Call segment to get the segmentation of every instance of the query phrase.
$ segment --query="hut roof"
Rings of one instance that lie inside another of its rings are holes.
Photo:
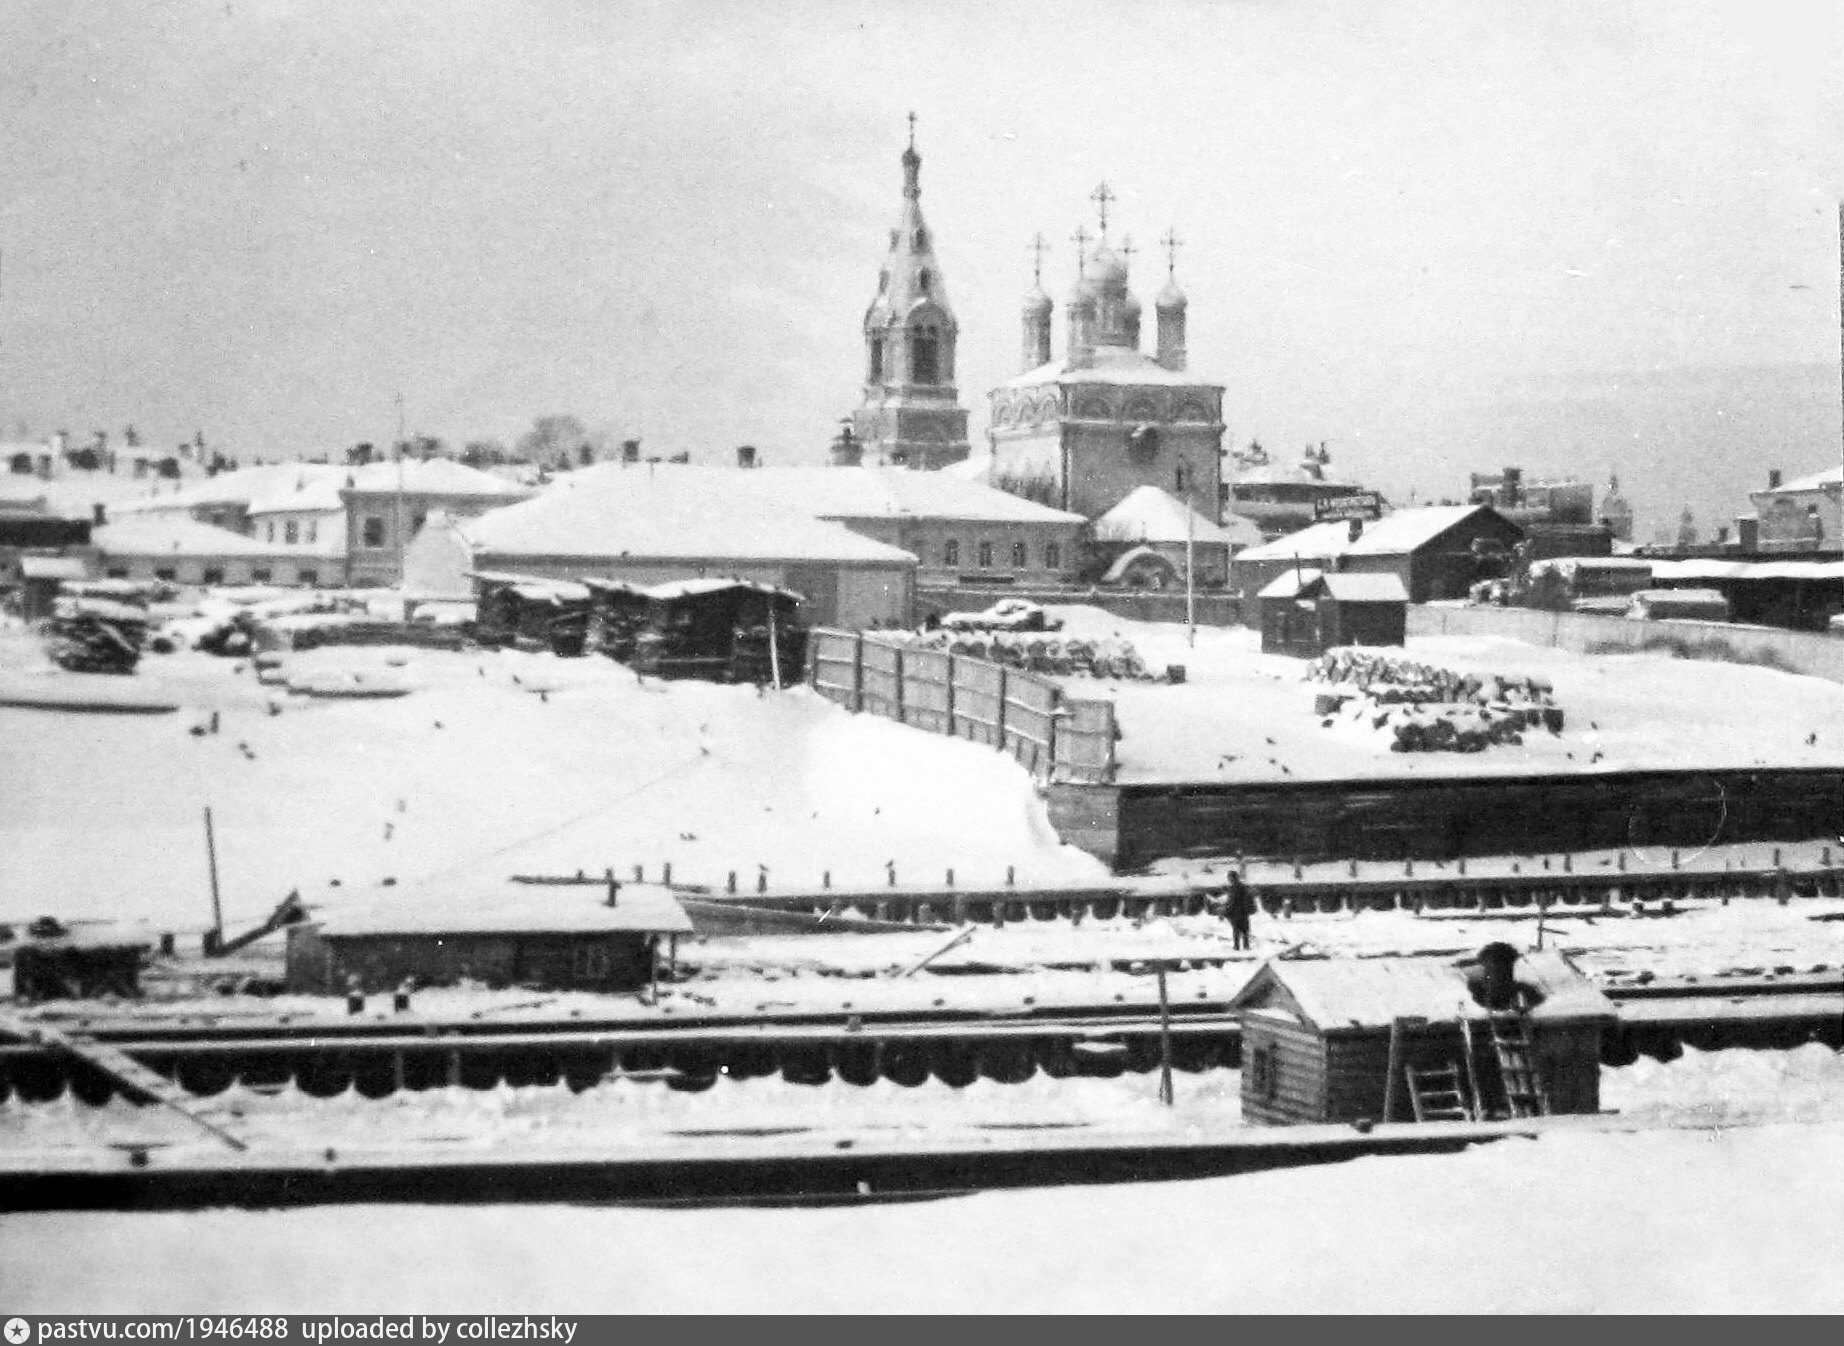
[[[656,933],[691,933],[693,923],[669,888],[654,884],[620,883],[615,906],[608,906],[606,884],[528,885],[501,879],[462,879],[451,881],[428,881],[402,889],[387,901],[339,909],[317,918],[320,935],[333,938],[396,935],[590,933],[633,932]]]
[[[744,589],[766,594],[776,595],[798,602],[803,601],[801,595],[772,585],[731,577],[701,577],[689,579],[663,582],[648,588],[644,591],[649,598],[668,600],[736,589]]]
[[[1327,521],[1242,552],[1238,560],[1286,560],[1297,556],[1310,559],[1322,559],[1345,555],[1393,555],[1413,552],[1476,514],[1483,513],[1503,518],[1485,504],[1460,506],[1434,506],[1400,510],[1365,525],[1356,540],[1351,540],[1349,521]]]
[[[87,573],[87,566],[81,557],[58,557],[22,556],[19,561],[21,576],[28,579],[82,580]]]
[[[92,543],[103,555],[185,558],[241,557],[310,560],[341,553],[329,543],[318,548],[263,543],[251,537],[186,517],[148,514],[102,525],[92,530]]]
[[[1278,960],[1267,962],[1230,1002],[1231,1010],[1285,1009],[1324,1030],[1387,1028],[1395,1018],[1423,1018],[1433,1022],[1457,1022],[1460,1017],[1482,1017],[1485,1012],[1472,1000],[1465,968],[1448,958],[1393,957],[1369,959]],[[1531,1011],[1531,1018],[1546,1021],[1614,1018],[1613,1003],[1557,953],[1544,951],[1521,954],[1515,968],[1515,980],[1540,992],[1543,1000]]]
[[[1337,601],[1351,603],[1407,602],[1409,596],[1399,577],[1395,573],[1327,572],[1311,568],[1284,572],[1260,591],[1260,598],[1290,598],[1321,590]]]
[[[1188,540],[1203,544],[1215,543],[1241,547],[1259,543],[1260,531],[1251,521],[1233,514],[1220,526],[1159,487],[1148,484],[1138,487],[1094,522],[1096,539],[1113,542],[1152,543],[1182,543]]]

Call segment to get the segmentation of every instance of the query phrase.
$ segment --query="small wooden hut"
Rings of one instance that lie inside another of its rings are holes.
[[[591,593],[584,650],[591,654],[600,653],[619,663],[632,662],[639,635],[646,626],[649,601],[646,589],[620,581],[586,576],[583,581]]]
[[[477,607],[476,636],[483,644],[553,652],[564,657],[583,654],[591,605],[591,590],[582,583],[497,572],[471,572],[476,585]]]
[[[1337,572],[1306,569],[1287,571],[1260,590],[1263,652],[1313,658],[1336,646],[1400,646],[1405,643],[1408,594],[1399,577],[1393,573]]]
[[[1506,946],[1490,946],[1511,952],[1516,998],[1506,1010],[1490,1010],[1480,1001],[1482,978],[1476,962],[1424,957],[1269,961],[1229,1004],[1242,1018],[1242,1107],[1246,1121],[1269,1124],[1456,1119],[1597,1111],[1601,1036],[1617,1017],[1614,1006],[1596,987],[1553,951],[1518,956]]]
[[[788,590],[741,579],[700,578],[655,585],[647,591],[649,603],[644,627],[637,636],[632,666],[638,671],[664,677],[691,677],[717,681],[766,683],[774,680],[778,668],[780,685],[800,680],[805,654],[806,630],[800,614],[801,596]]]
[[[53,921],[35,922],[29,932],[31,937],[17,946],[13,955],[14,995],[25,1003],[63,999],[132,998],[140,996],[139,971],[153,944],[138,932],[106,927],[73,932]]]
[[[336,912],[288,927],[286,982],[289,991],[316,993],[389,990],[411,979],[423,986],[475,981],[492,987],[517,986],[619,993],[640,990],[656,977],[659,939],[692,933],[692,922],[668,888],[645,884],[530,885],[493,881],[472,885],[432,884],[406,890],[386,904]]]

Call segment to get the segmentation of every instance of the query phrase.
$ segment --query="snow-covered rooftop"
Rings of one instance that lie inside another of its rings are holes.
[[[1397,1017],[1420,1017],[1437,1024],[1484,1013],[1472,1000],[1464,970],[1453,958],[1418,958],[1270,962],[1230,1003],[1232,1010],[1269,1003],[1270,982],[1279,982],[1309,1021],[1323,1029],[1388,1027]],[[1539,991],[1543,999],[1530,1013],[1537,1019],[1614,1018],[1616,1011],[1611,1001],[1555,952],[1522,953],[1515,964],[1514,979]]]
[[[1779,487],[1750,493],[1756,495],[1769,495],[1820,490],[1824,487],[1838,484],[1844,477],[1844,465],[1834,465],[1811,474],[1783,483]]]
[[[1311,568],[1286,570],[1261,590],[1258,596],[1262,598],[1292,598],[1322,583],[1332,598],[1342,602],[1407,602],[1409,596],[1399,576],[1392,573],[1362,573],[1326,572]]]
[[[643,883],[619,883],[614,906],[607,903],[608,889],[604,884],[556,885],[521,884],[497,877],[428,881],[404,889],[387,901],[340,907],[320,919],[320,934],[335,937],[405,934],[488,933],[587,933],[624,931],[690,933],[693,925],[673,894],[665,887]]]
[[[910,553],[861,537],[839,524],[819,520],[738,485],[736,479],[761,471],[605,464],[567,474],[538,497],[491,512],[470,523],[465,534],[479,555],[696,559],[729,562],[806,560],[888,565],[914,565]]]
[[[1138,487],[1095,522],[1095,537],[1100,541],[1142,543],[1180,543],[1188,540],[1242,547],[1260,544],[1260,530],[1249,520],[1231,514],[1220,526],[1161,488],[1149,484]]]
[[[1082,516],[1051,508],[964,477],[941,472],[876,466],[844,467],[787,466],[744,470],[679,466],[676,471],[724,476],[724,486],[749,492],[776,508],[824,519],[922,517],[973,521],[1081,523]]]
[[[1221,389],[1221,385],[1209,383],[1188,372],[1170,370],[1139,350],[1126,347],[1099,346],[1094,349],[1092,363],[1073,368],[1067,359],[1050,362],[1016,377],[1000,386],[1004,388],[1025,388],[1049,385],[1108,384],[1184,387]]]
[[[1348,521],[1326,521],[1240,553],[1239,560],[1283,560],[1298,557],[1327,558],[1343,555],[1389,555],[1413,551],[1477,513],[1491,510],[1483,505],[1422,507],[1400,510],[1365,524],[1355,542],[1351,539]]]
[[[520,500],[532,494],[531,490],[505,478],[449,459],[435,458],[377,462],[348,470],[350,484],[346,489],[363,494],[395,494],[400,490],[406,494],[449,495]]]
[[[105,555],[183,556],[188,557],[245,556],[279,557],[288,556],[307,558],[319,554],[311,549],[265,544],[247,536],[181,516],[132,517],[93,529],[91,542]]]

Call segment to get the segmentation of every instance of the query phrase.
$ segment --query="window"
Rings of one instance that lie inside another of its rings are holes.
[[[175,567],[166,566],[164,567],[155,567],[154,572],[155,578],[163,581],[172,582],[176,580],[177,572]]]
[[[915,330],[911,337],[911,382],[919,384],[936,384],[939,380],[939,343],[937,334],[933,330],[924,328]]]
[[[928,243],[927,230],[919,227],[914,232],[914,247],[916,251],[926,250]]]
[[[1181,496],[1185,495],[1187,491],[1187,473],[1186,466],[1182,463],[1175,466],[1175,492]]]
[[[869,346],[869,368],[868,381],[872,383],[881,383],[884,376],[884,344],[882,336],[871,336]]]
[[[978,544],[977,553],[977,563],[980,568],[990,568],[993,564],[993,544],[988,541],[983,541]]]
[[[1046,544],[1044,551],[1044,560],[1045,568],[1051,570],[1060,569],[1061,564],[1060,545],[1053,542]]]
[[[1014,569],[1022,569],[1028,567],[1028,557],[1026,544],[1022,542],[1017,542],[1012,545],[1011,554],[1011,564]]]
[[[299,524],[292,520],[286,522],[284,526],[284,542],[291,545],[299,542]]]
[[[300,568],[297,572],[298,583],[309,586],[317,585],[318,579],[317,569],[311,568]]]
[[[1261,1101],[1271,1101],[1277,1096],[1279,1081],[1275,1047],[1269,1043],[1255,1047],[1251,1055],[1250,1066],[1250,1094]]]
[[[206,566],[202,572],[201,582],[206,585],[219,585],[224,583],[224,568],[217,566]]]
[[[924,295],[929,294],[932,280],[931,271],[927,268],[920,268],[917,274],[917,284],[919,292]]]
[[[272,519],[265,524],[265,542],[274,543],[276,539],[275,532],[275,524]]]
[[[952,567],[960,565],[960,548],[958,540],[950,539],[943,544],[943,565]]]
[[[384,518],[379,515],[365,515],[362,521],[362,530],[361,545],[367,548],[382,548],[384,544]]]
[[[267,583],[271,580],[272,572],[268,567],[253,567],[251,571],[251,583]]]
[[[115,579],[125,579],[129,577],[129,567],[117,565],[108,567],[104,570],[106,578]]]
[[[418,511],[412,514],[411,521],[411,532],[412,536],[421,531],[427,517],[426,512]]]
[[[309,544],[315,543],[317,539],[317,521],[308,521],[305,526],[305,541]]]

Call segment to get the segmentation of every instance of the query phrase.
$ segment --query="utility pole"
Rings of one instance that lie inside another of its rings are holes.
[[[407,450],[407,441],[405,425],[405,399],[400,389],[395,396],[397,416],[397,430],[396,453],[397,463],[394,532],[399,589],[405,584],[405,531],[406,525],[404,491],[404,456]]]

